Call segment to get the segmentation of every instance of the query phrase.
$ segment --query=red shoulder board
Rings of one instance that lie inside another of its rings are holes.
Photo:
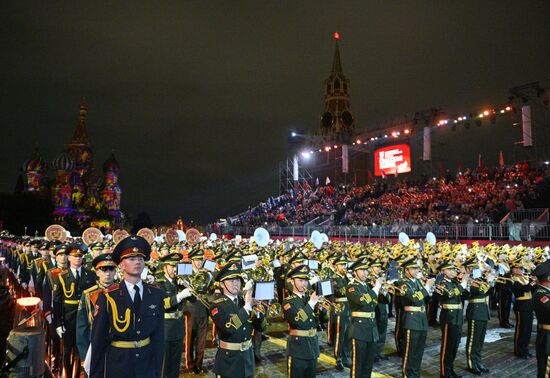
[[[348,292],[352,292],[356,290],[355,289],[354,287],[349,287],[348,290]]]
[[[120,285],[118,284],[114,284],[108,287],[109,288],[104,289],[104,292],[111,292],[117,290],[118,290]]]
[[[283,308],[285,309],[283,310],[288,310],[291,306],[291,304],[290,303],[286,303]]]
[[[51,269],[50,272],[51,275],[53,280],[55,280],[59,274],[62,274],[63,272],[61,268],[56,267],[56,268]]]
[[[211,312],[211,316],[215,316],[218,312],[218,308],[216,307],[217,308],[213,308]]]
[[[546,295],[541,298],[540,299],[541,302],[544,303],[548,302],[549,300],[549,299]]]

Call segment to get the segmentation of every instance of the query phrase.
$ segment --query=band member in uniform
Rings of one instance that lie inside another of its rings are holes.
[[[537,266],[533,273],[537,278],[538,284],[534,293],[533,300],[534,309],[537,319],[536,355],[537,361],[537,378],[545,378],[550,376],[550,260],[548,260]]]
[[[380,290],[382,282],[382,278],[377,278],[372,287],[367,284],[368,274],[368,261],[364,258],[359,258],[349,267],[354,273],[354,281],[347,288],[346,293],[351,311],[352,364],[351,369],[351,378],[360,377],[371,377],[375,356],[377,352],[377,343],[379,338],[377,325],[375,319],[375,310],[378,300],[378,294]]]
[[[351,343],[349,326],[350,318],[350,309],[346,295],[346,289],[349,282],[347,275],[347,265],[348,261],[344,256],[340,256],[334,261],[335,269],[335,273],[333,277],[334,289],[334,299],[335,303],[341,310],[336,311],[336,306],[331,313],[331,321],[334,326],[335,336],[333,346],[334,356],[336,360],[336,368],[339,372],[344,370],[344,366],[351,367]]]
[[[504,328],[512,328],[513,326],[509,320],[510,313],[512,300],[512,291],[509,285],[505,282],[497,282],[495,286],[496,291],[498,296],[498,314],[500,326]],[[503,277],[510,278],[510,273],[506,273]]]
[[[240,294],[243,281],[240,263],[230,262],[221,268],[215,279],[220,283],[223,294],[215,300],[210,309],[210,314],[215,324],[219,338],[219,345],[215,356],[214,371],[217,377],[253,377],[255,371],[254,352],[252,346],[252,329],[263,321],[263,315],[261,311],[253,310],[252,306],[253,302],[252,291],[247,291],[243,300]]]
[[[95,307],[95,316],[92,328],[92,340],[90,377],[159,378],[161,374],[164,351],[164,294],[160,288],[142,281],[141,276],[145,266],[145,261],[149,259],[151,248],[149,244],[144,238],[137,236],[128,236],[117,244],[113,252],[113,260],[118,263],[123,273],[123,281],[110,287],[100,294]]]
[[[403,345],[401,346],[402,358],[402,368],[403,376],[409,378],[420,377],[422,359],[424,351],[428,328],[426,311],[425,306],[427,300],[429,300],[429,293],[433,286],[434,282],[434,278],[427,280],[425,287],[419,279],[420,270],[420,266],[414,257],[402,263],[405,273],[405,277],[402,284],[400,300],[402,307],[402,317]]]
[[[460,283],[457,278],[457,269],[451,262],[447,261],[441,264],[438,269],[443,275],[441,282],[436,286],[435,291],[438,295],[441,308],[440,318],[440,323],[442,335],[442,340],[440,356],[440,376],[454,378],[460,377],[454,371],[454,362],[460,341],[463,323],[462,294],[467,284],[467,275],[464,275]]]
[[[472,258],[465,261],[463,265],[470,276],[469,289],[467,295],[468,305],[466,311],[466,319],[468,323],[466,347],[466,357],[469,371],[477,376],[490,371],[484,366],[482,362],[482,350],[490,314],[488,303],[490,294],[492,288],[479,271],[479,277],[474,278],[473,269],[479,270],[476,258]]]
[[[533,307],[532,292],[536,288],[535,283],[529,280],[528,276],[524,275],[523,262],[519,259],[511,263],[511,274],[512,281],[507,281],[515,298],[513,309],[514,309],[516,321],[515,325],[514,344],[514,355],[523,359],[528,359],[533,356],[529,351],[529,342],[531,337],[533,322]]]
[[[185,335],[185,326],[183,318],[183,300],[191,296],[191,292],[189,288],[179,290],[175,282],[177,270],[177,264],[182,260],[183,255],[179,253],[172,253],[168,255],[161,257],[160,260],[163,266],[164,275],[160,279],[156,281],[159,286],[164,292],[164,307],[165,311],[164,318],[164,345],[165,353],[163,363],[163,372],[162,376],[168,378],[175,378],[179,377],[179,371],[183,350],[183,342]]]
[[[299,265],[287,272],[287,278],[293,286],[292,294],[285,298],[283,305],[284,317],[289,325],[289,335],[287,345],[287,376],[290,378],[314,377],[316,373],[317,363],[317,359],[319,356],[319,345],[317,333],[317,326],[314,313],[314,309],[320,299],[314,291],[310,296],[307,294],[309,274],[309,268],[305,265]]]
[[[375,358],[375,362],[382,360],[386,360],[389,358],[384,353],[384,349],[388,324],[389,308],[391,301],[390,294],[383,288],[381,288],[378,294],[378,303],[375,310],[377,327],[379,338],[377,345]],[[379,277],[382,270],[382,262],[379,260],[375,260],[369,263],[369,269],[372,276]]]
[[[116,267],[111,254],[101,254],[94,258],[92,262],[97,278],[97,284],[85,290],[81,297],[78,309],[76,323],[76,342],[80,357],[84,362],[91,340],[91,329],[93,322],[95,307],[99,294],[105,289],[109,288],[113,284],[116,271]]]
[[[205,346],[208,329],[208,310],[201,301],[197,300],[195,301],[191,301],[191,336],[188,350],[186,350],[187,366],[190,369],[196,374],[207,373],[208,371],[203,365]],[[203,271],[204,255],[204,251],[198,247],[189,253],[189,257],[192,263],[193,275]],[[189,328],[187,328],[187,332],[189,332]]]
[[[81,296],[84,291],[95,284],[94,274],[82,267],[82,260],[84,251],[87,247],[83,244],[75,243],[67,247],[69,265],[69,269],[65,272],[58,275],[55,284],[53,294],[53,322],[57,335],[62,339],[63,347],[63,360],[66,377],[79,376],[80,362],[79,355],[76,344],[76,317]]]

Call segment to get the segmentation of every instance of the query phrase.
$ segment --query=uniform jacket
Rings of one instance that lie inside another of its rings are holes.
[[[263,315],[254,311],[249,314],[244,308],[244,301],[240,296],[236,305],[227,295],[220,295],[213,303],[210,309],[210,314],[216,327],[218,335],[221,341],[233,343],[242,343],[252,340],[252,329],[262,323],[263,319]],[[241,351],[218,348],[215,359],[214,368],[215,374],[230,377],[244,377],[253,376],[255,371],[254,356],[253,348],[251,347],[246,350]]]
[[[317,326],[317,322],[314,314],[314,310],[308,303],[309,297],[305,296],[302,298],[294,294],[286,297],[283,303],[284,318],[288,323],[290,329],[303,330],[316,330]],[[288,355],[294,358],[307,359],[317,359],[319,355],[319,349],[318,336],[293,336],[289,335],[287,346],[287,351]]]
[[[401,323],[404,329],[419,331],[427,331],[428,327],[427,316],[425,310],[425,304],[429,298],[429,294],[418,279],[403,279],[401,285],[403,293],[400,297],[400,305],[403,310],[402,313]],[[424,307],[424,311],[418,312],[406,311],[405,306]]]
[[[445,289],[438,291],[438,296],[441,308],[440,318],[439,319],[441,324],[445,324],[457,326],[463,326],[463,309],[444,309],[445,305],[458,305],[462,306],[462,296],[464,289],[456,279],[449,279],[444,277],[439,285]]]
[[[63,325],[67,329],[76,330],[76,316],[79,302],[81,298],[83,291],[89,288],[95,284],[96,278],[95,274],[81,267],[80,279],[78,285],[76,284],[75,277],[70,269],[58,275],[54,282],[53,299],[53,323],[55,328]]]
[[[133,302],[124,281],[119,284],[112,285],[109,289],[99,295],[95,308],[95,316],[92,328],[92,350],[90,378],[108,377],[121,378],[157,378],[161,376],[162,363],[164,351],[164,294],[160,288],[143,282],[143,294],[139,314],[135,311]],[[112,342],[121,341],[134,341],[147,340],[148,337],[150,341],[148,345],[136,348],[121,348],[111,345]]]
[[[379,338],[378,330],[375,318],[354,317],[353,312],[364,312],[375,313],[378,302],[378,295],[366,284],[355,281],[347,287],[346,295],[348,299],[351,312],[351,338],[368,342],[377,342]]]

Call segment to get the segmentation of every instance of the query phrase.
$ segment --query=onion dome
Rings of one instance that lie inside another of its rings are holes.
[[[46,165],[45,160],[41,157],[39,153],[38,148],[36,148],[31,159],[25,161],[22,166],[22,170],[25,172],[38,171],[44,171],[46,167]]]
[[[67,151],[64,151],[58,156],[53,160],[51,164],[53,169],[63,171],[70,171],[74,169],[75,164],[71,157],[70,156]]]
[[[112,152],[108,159],[104,162],[103,167],[103,171],[104,173],[108,172],[112,172],[117,173],[120,171],[120,166],[113,153]]]

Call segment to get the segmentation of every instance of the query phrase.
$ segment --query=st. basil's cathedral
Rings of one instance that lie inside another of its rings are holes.
[[[72,225],[84,228],[88,226],[112,228],[122,223],[123,217],[120,207],[122,191],[118,183],[118,178],[120,166],[112,152],[102,165],[103,176],[99,176],[95,167],[93,151],[90,146],[86,124],[87,108],[83,99],[79,111],[79,121],[72,138],[62,153],[52,160],[50,166],[56,176],[50,181],[47,176],[48,167],[46,162],[36,149],[31,159],[25,161],[21,168],[20,182],[24,192],[42,194],[50,193],[53,206],[52,221],[64,225]]]

